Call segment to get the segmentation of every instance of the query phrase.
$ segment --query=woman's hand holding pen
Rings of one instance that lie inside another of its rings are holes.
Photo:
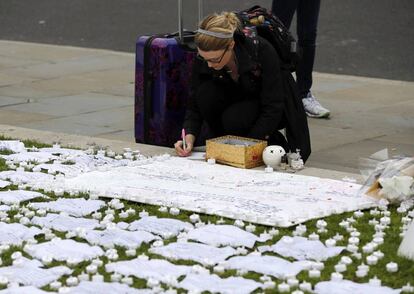
[[[191,134],[185,134],[184,139],[177,141],[174,145],[176,152],[179,155],[177,156],[185,157],[190,155],[192,151],[195,140],[195,136]],[[185,142],[185,149],[184,146],[184,140]]]

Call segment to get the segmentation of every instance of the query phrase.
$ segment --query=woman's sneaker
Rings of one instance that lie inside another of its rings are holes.
[[[309,117],[320,118],[328,118],[330,114],[330,111],[322,106],[316,99],[312,94],[310,91],[305,98],[302,98],[303,105],[306,113]]]

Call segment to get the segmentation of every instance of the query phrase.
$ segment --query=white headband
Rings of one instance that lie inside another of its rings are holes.
[[[223,39],[228,39],[233,38],[233,33],[223,33],[211,31],[205,30],[199,28],[197,31],[199,33],[210,36]]]

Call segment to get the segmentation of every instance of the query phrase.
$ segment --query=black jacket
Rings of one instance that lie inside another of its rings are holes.
[[[235,34],[235,52],[238,63],[239,78],[237,87],[244,93],[239,99],[260,99],[261,109],[259,117],[247,135],[249,137],[264,140],[266,136],[276,131],[276,127],[285,119],[287,140],[290,150],[294,151],[299,147],[303,159],[306,160],[310,154],[310,141],[307,121],[302,102],[298,95],[295,82],[290,72],[281,70],[280,61],[276,51],[268,41],[260,37],[256,39],[259,43],[255,45],[253,40],[240,34]],[[198,136],[203,119],[196,105],[194,97],[197,88],[201,83],[212,80],[221,83],[234,83],[225,70],[217,71],[209,68],[206,62],[196,58],[193,66],[190,99],[188,103],[184,126],[188,133]]]

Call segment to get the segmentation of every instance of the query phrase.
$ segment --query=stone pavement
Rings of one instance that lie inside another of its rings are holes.
[[[133,121],[135,56],[132,54],[101,50],[8,41],[0,41],[0,134],[22,139],[31,138],[50,143],[58,141],[65,145],[84,147],[88,144],[96,144],[103,147],[111,146],[114,150],[129,146],[150,155],[171,152],[171,149],[134,143]],[[307,164],[309,168],[302,173],[330,176],[337,171],[358,173],[358,158],[367,156],[383,148],[389,148],[390,154],[402,154],[414,156],[414,83],[349,76],[315,73],[313,92],[323,105],[331,110],[331,119],[309,119],[313,151]]]

